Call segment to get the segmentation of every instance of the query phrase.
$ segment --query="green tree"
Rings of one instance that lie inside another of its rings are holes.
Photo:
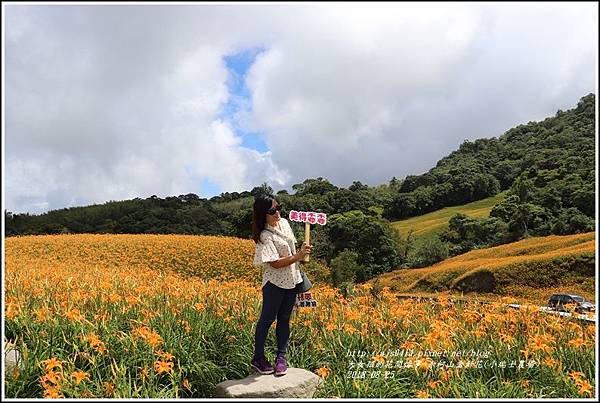
[[[448,229],[442,231],[439,235],[440,240],[448,244],[449,254],[451,256],[467,252],[473,249],[487,247],[491,245],[496,245],[509,242],[511,238],[508,229],[508,225],[497,217],[481,218],[470,217],[462,213],[458,213],[451,217]]]
[[[588,232],[594,231],[595,225],[595,220],[582,213],[576,207],[570,207],[562,210],[552,226],[552,233],[560,235]]]
[[[292,185],[292,189],[296,191],[295,195],[299,196],[310,195],[324,195],[328,192],[337,190],[338,188],[327,180],[321,177],[316,178],[318,179],[307,179],[301,184],[296,184]]]
[[[448,244],[442,241],[437,237],[427,237],[417,242],[413,250],[409,253],[407,262],[408,266],[416,268],[429,266],[434,264],[447,258],[449,254]]]
[[[348,249],[358,253],[357,263],[364,267],[364,271],[357,273],[356,281],[362,282],[382,273],[392,270],[402,263],[399,251],[400,243],[399,234],[391,227],[387,221],[373,218],[366,215],[360,211],[352,211],[340,214],[334,214],[328,217],[328,223],[325,227],[333,247],[333,255],[326,258],[328,263],[343,250]]]
[[[549,215],[545,209],[534,204],[528,203],[518,203],[514,216],[508,221],[509,230],[519,238],[523,237],[527,237],[530,235],[549,235],[536,233],[534,231],[549,220]]]
[[[272,197],[273,195],[273,190],[266,182],[258,186],[253,188],[250,192],[251,195],[256,198],[257,197],[268,196]]]
[[[324,197],[325,203],[330,206],[329,214],[348,212],[346,211],[359,210],[367,213],[371,202],[367,195],[361,192],[341,188],[327,193]]]
[[[352,191],[353,192],[357,192],[362,190],[366,190],[369,188],[368,186],[363,184],[359,181],[353,181],[352,185],[349,186],[348,190]]]
[[[533,182],[531,180],[527,179],[520,175],[515,181],[512,186],[513,193],[518,197],[518,203],[521,204],[526,203],[529,199],[532,192],[534,188]]]
[[[345,249],[337,255],[331,262],[331,268],[332,284],[334,287],[338,287],[344,282],[354,282],[358,273],[364,273],[364,269],[358,262],[358,253],[347,249]]]

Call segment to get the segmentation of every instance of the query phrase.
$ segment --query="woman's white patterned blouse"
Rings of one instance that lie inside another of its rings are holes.
[[[295,254],[297,249],[295,248],[296,239],[289,223],[285,218],[280,218],[279,222],[280,230],[267,224],[266,227],[270,230],[263,230],[260,235],[260,242],[256,244],[253,266],[263,268],[262,287],[269,281],[280,288],[290,289],[295,288],[296,284],[302,282],[302,278],[300,272],[298,262],[277,269],[272,267],[269,263]]]

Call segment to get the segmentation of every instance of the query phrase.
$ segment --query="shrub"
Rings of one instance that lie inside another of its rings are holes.
[[[358,253],[347,249],[345,249],[335,258],[331,262],[331,282],[334,287],[339,287],[344,282],[354,282],[355,279],[358,272],[364,272],[364,269],[361,265],[357,263],[358,257]]]
[[[351,298],[354,294],[354,284],[350,282],[344,282],[340,284],[340,288],[339,289],[342,296],[346,299]]]
[[[353,211],[341,214],[334,214],[328,218],[328,223],[324,228],[327,232],[332,248],[329,262],[346,248],[359,254],[356,261],[365,269],[356,272],[356,282],[364,282],[382,273],[391,271],[402,263],[399,251],[399,234],[390,225],[388,221],[370,217],[359,211]]]
[[[310,261],[301,264],[301,268],[306,274],[309,279],[314,285],[318,283],[324,284],[325,283],[330,283],[332,278],[332,273],[330,268],[329,268],[320,261],[311,257]]]
[[[437,237],[429,237],[422,239],[408,255],[408,265],[411,267],[424,267],[429,266],[445,259],[449,256],[448,244],[442,241]]]

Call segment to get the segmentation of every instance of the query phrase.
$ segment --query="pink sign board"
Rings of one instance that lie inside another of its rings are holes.
[[[316,224],[325,225],[327,220],[326,214],[318,212],[305,212],[292,210],[289,214],[289,220],[296,222],[303,222],[311,224]]]

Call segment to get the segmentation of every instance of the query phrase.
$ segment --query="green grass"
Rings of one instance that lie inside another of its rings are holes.
[[[419,216],[392,222],[392,227],[399,231],[402,236],[407,236],[410,230],[415,230],[414,235],[419,238],[423,238],[433,236],[448,228],[448,223],[451,217],[458,213],[462,213],[470,217],[483,218],[488,216],[494,205],[505,199],[506,191],[491,197],[459,206],[446,207],[436,211]]]

